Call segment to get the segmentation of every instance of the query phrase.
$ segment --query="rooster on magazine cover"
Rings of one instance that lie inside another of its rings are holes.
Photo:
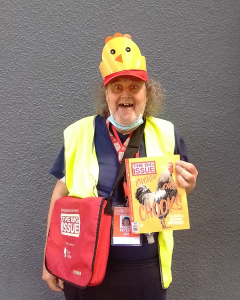
[[[155,192],[151,192],[149,188],[145,185],[143,185],[139,186],[137,190],[136,189],[135,197],[139,202],[140,204],[148,206],[149,206],[150,204],[151,208],[154,201],[159,204],[163,198],[167,201],[168,197],[171,200],[174,195],[175,199],[178,193],[177,187],[175,187],[175,184],[172,176],[173,172],[173,164],[174,163],[170,162],[168,164],[168,168],[164,171],[161,174],[158,181],[157,188]],[[168,214],[169,214],[169,209],[164,208],[164,213],[161,212],[158,217],[160,219],[162,226],[163,229],[166,229],[167,227],[165,223],[165,219]],[[156,210],[156,206],[155,208],[155,212],[158,213]]]

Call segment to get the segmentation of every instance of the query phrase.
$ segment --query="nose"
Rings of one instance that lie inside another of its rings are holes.
[[[124,98],[127,99],[131,98],[131,95],[128,89],[129,88],[124,88],[121,93],[121,98],[124,99]]]

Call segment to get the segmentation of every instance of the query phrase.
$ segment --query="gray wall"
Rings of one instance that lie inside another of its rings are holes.
[[[46,1],[21,0],[17,1],[1,1],[0,12],[0,139],[0,174],[1,200],[0,223],[1,232],[0,247],[0,298],[5,300],[26,299],[36,300],[51,299],[63,299],[62,295],[50,291],[41,279],[41,268],[46,219],[51,191],[56,181],[47,173],[62,144],[62,130],[75,120],[93,113],[91,94],[92,86],[101,79],[98,69],[105,38],[117,32],[129,33],[146,57],[149,75],[158,79],[166,90],[167,98],[164,112],[160,116],[173,122],[184,137],[187,145],[190,159],[198,168],[199,174],[197,189],[189,198],[191,230],[175,232],[175,248],[173,262],[173,282],[169,290],[168,299],[190,300],[240,299],[239,226],[240,209],[239,194],[239,129],[240,63],[239,50],[240,0],[165,1],[161,0],[137,1]]]

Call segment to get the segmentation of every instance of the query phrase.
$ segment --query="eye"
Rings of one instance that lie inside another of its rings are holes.
[[[116,84],[116,86],[115,84],[112,88],[112,91],[115,93],[121,92],[122,90],[122,89],[121,85]]]
[[[111,54],[115,54],[116,52],[113,48],[110,52]]]
[[[125,51],[126,49],[126,52],[130,52],[131,51],[130,47],[126,47]]]
[[[138,85],[132,85],[131,89],[132,87],[132,90],[134,90],[138,89]]]

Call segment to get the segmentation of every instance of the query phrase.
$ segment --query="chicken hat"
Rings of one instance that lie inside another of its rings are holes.
[[[105,42],[106,42],[102,52],[102,61],[99,66],[102,76],[104,80],[104,86],[112,79],[122,75],[130,75],[138,78],[146,82],[148,79],[146,68],[146,61],[144,56],[142,56],[140,51],[137,45],[131,40],[131,36],[127,34],[116,33],[113,37],[110,36],[106,38]]]

